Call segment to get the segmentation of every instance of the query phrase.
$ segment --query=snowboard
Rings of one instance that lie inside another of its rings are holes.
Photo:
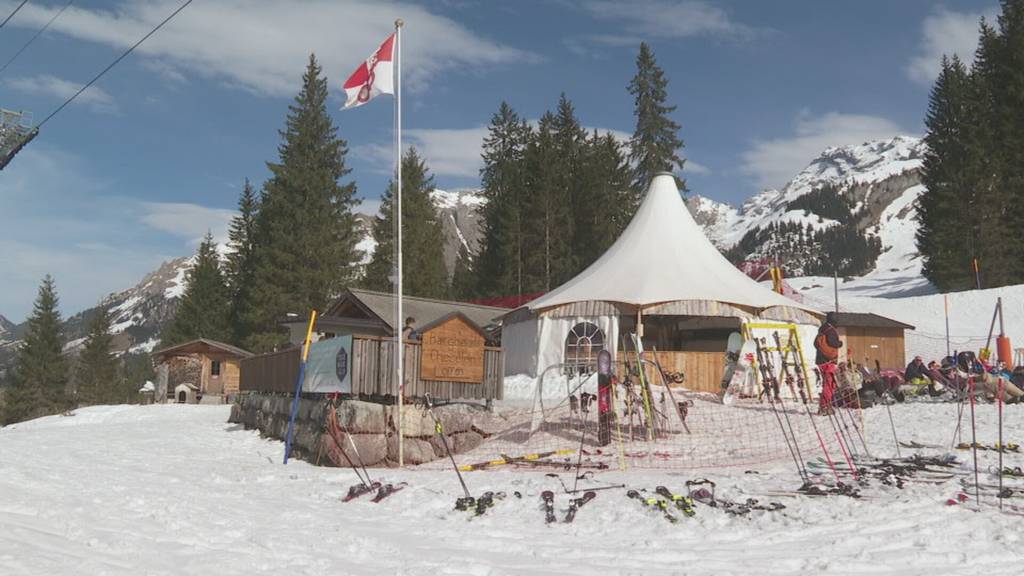
[[[739,362],[741,347],[742,349],[743,341],[741,334],[737,332],[729,334],[725,356],[725,367],[722,380],[720,384],[723,391],[728,389],[733,374]]]
[[[756,394],[756,381],[754,377],[754,360],[756,352],[756,342],[752,338],[743,343],[739,350],[736,364],[731,374],[727,385],[723,392],[722,400],[723,404],[730,404],[743,394]]]

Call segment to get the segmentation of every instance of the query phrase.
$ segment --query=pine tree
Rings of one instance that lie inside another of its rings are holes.
[[[682,170],[685,160],[678,155],[685,145],[678,135],[681,126],[673,121],[669,116],[677,107],[666,105],[668,80],[663,71],[657,64],[653,52],[646,43],[641,43],[639,55],[636,60],[637,70],[627,89],[634,98],[634,114],[636,118],[636,127],[630,142],[630,160],[633,166],[632,187],[637,199],[641,196],[657,173]],[[685,181],[676,176],[681,191],[686,191]]]
[[[136,353],[127,353],[122,356],[118,372],[118,386],[114,392],[113,402],[133,404],[138,403],[140,398],[139,391],[147,381],[155,381],[156,375],[151,359],[148,354]]]
[[[4,423],[9,424],[61,411],[70,407],[67,392],[67,367],[63,356],[60,330],[61,318],[58,308],[58,298],[53,278],[47,275],[41,284],[21,347],[18,351],[10,385],[5,396],[5,406]]]
[[[412,296],[444,298],[448,291],[448,280],[443,251],[444,235],[437,211],[430,197],[430,192],[435,189],[434,181],[424,160],[412,146],[402,157],[403,293]],[[394,268],[395,234],[394,207],[395,180],[391,179],[381,202],[380,215],[375,218],[373,227],[374,237],[377,244],[372,260],[367,266],[365,284],[370,288],[382,291],[393,290],[390,277]]]
[[[994,80],[993,117],[993,149],[989,152],[998,156],[999,162],[997,187],[1000,193],[992,202],[1003,203],[1004,224],[1001,231],[1003,235],[998,245],[1002,257],[1007,260],[1008,272],[996,285],[1015,284],[1024,281],[1024,257],[1018,247],[1024,242],[1024,0],[1000,0],[1001,12],[998,17],[999,36],[998,53],[993,63]]]
[[[452,277],[450,293],[452,299],[459,301],[467,301],[477,296],[476,275],[473,269],[474,262],[470,253],[467,247],[464,243],[460,243]]]
[[[231,250],[227,256],[224,268],[224,273],[230,299],[229,321],[231,326],[232,342],[239,345],[245,342],[251,331],[247,319],[251,316],[247,313],[253,309],[253,288],[255,284],[255,258],[256,226],[259,210],[259,200],[247,178],[238,202],[239,214],[232,219],[229,231],[229,246]]]
[[[601,134],[594,130],[586,142],[578,176],[579,187],[582,191],[583,200],[579,202],[575,215],[575,251],[577,262],[577,271],[583,270],[603,254],[625,229],[636,210],[635,197],[631,191],[629,166],[621,146],[611,133]]]
[[[478,295],[485,296],[503,296],[524,294],[525,250],[523,218],[526,172],[525,162],[526,150],[531,137],[531,129],[506,102],[502,102],[497,112],[493,115],[483,144],[481,178],[483,193],[487,201],[481,212],[481,241],[474,268]]]
[[[257,220],[257,235],[253,292],[254,308],[242,317],[253,328],[249,338],[250,348],[261,351],[273,348],[287,341],[287,335],[277,322],[288,313],[306,314],[311,309],[323,310],[330,301],[355,280],[358,272],[357,232],[352,211],[356,203],[354,183],[338,184],[351,170],[346,167],[347,143],[337,136],[337,130],[327,110],[327,83],[315,58],[311,55],[303,80],[303,86],[289,110],[278,151],[279,162],[267,164],[273,176],[266,182]]]
[[[99,305],[89,323],[89,332],[77,361],[75,376],[78,405],[88,405],[118,402],[118,362],[112,351],[113,337],[110,333],[111,321],[109,310],[105,306]]]
[[[560,173],[561,165],[556,159],[558,147],[555,130],[555,117],[548,111],[540,119],[536,136],[530,140],[526,153],[526,184],[523,207],[524,273],[524,288],[527,293],[538,291],[548,291],[569,279],[573,275],[575,262],[572,250],[572,234],[573,228],[569,192],[565,185],[564,175]]]
[[[229,307],[228,294],[212,234],[208,233],[199,247],[195,261],[186,276],[186,288],[174,317],[162,336],[162,346],[166,347],[200,338],[204,338],[223,341],[229,338],[231,333],[228,319]]]

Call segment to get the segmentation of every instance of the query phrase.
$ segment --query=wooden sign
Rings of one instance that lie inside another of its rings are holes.
[[[421,380],[458,382],[465,383],[482,383],[484,372],[484,356],[485,338],[478,328],[468,322],[460,315],[452,315],[432,326],[425,328],[422,334],[422,354],[420,376]]]

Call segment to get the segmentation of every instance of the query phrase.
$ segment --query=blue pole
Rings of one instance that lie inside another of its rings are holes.
[[[300,400],[309,348],[316,317],[316,311],[312,310],[306,336],[301,354],[299,370],[291,408],[284,455],[284,464],[287,464],[291,450],[293,440],[294,426],[297,415]]]
[[[294,425],[297,415],[303,382],[306,363],[304,361],[300,363],[297,381],[292,402],[284,455],[284,464],[287,464],[292,446],[293,438]]]

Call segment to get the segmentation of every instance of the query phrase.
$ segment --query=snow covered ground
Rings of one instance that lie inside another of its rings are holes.
[[[560,518],[568,500],[555,480],[539,473],[500,469],[466,474],[471,491],[502,490],[510,495],[484,516],[474,518],[451,509],[461,490],[451,470],[371,471],[384,479],[409,482],[409,487],[377,505],[365,500],[342,504],[337,497],[356,479],[349,470],[318,468],[297,460],[282,466],[282,444],[226,423],[228,406],[169,406],[81,408],[73,417],[50,417],[0,429],[0,575],[147,574],[479,574],[987,574],[1020,574],[1023,557],[1020,516],[1000,513],[987,504],[977,513],[970,504],[948,507],[943,502],[959,490],[956,480],[940,485],[913,483],[903,489],[874,485],[863,490],[869,499],[769,497],[767,491],[797,486],[796,475],[785,461],[745,474],[743,469],[722,469],[709,477],[718,482],[719,496],[783,501],[787,509],[748,518],[729,516],[718,510],[699,506],[696,517],[673,525],[629,499],[619,489],[599,491],[595,500],[581,509],[574,524],[545,525],[538,493],[553,488]],[[922,442],[949,444],[955,411],[952,404],[911,404],[892,407],[900,436]],[[681,491],[690,473],[632,470],[600,474],[599,482],[624,482],[639,489],[664,484]],[[884,409],[865,411],[869,444],[880,456],[893,452],[893,444]],[[1009,406],[1006,413],[1008,440],[1024,440],[1024,407]],[[979,408],[979,441],[995,441],[995,409],[987,404]],[[1009,454],[1006,465],[1021,466],[1024,455]],[[995,452],[984,452],[983,469],[995,462]]]

